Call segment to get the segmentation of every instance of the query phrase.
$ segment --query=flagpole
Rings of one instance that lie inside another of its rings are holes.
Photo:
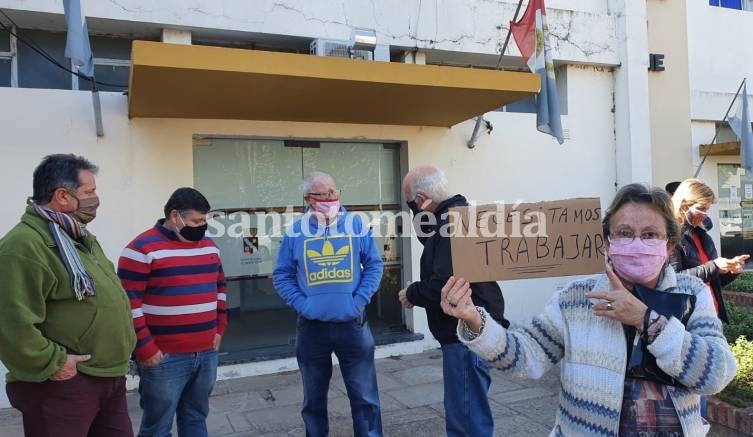
[[[476,117],[476,119],[473,131],[471,137],[467,143],[467,147],[471,149],[475,148],[475,142],[477,138],[479,129],[483,118],[483,114]],[[501,50],[497,65],[496,66],[496,70],[502,70],[502,65],[503,57],[506,51],[511,35],[511,26],[509,26],[507,34]],[[514,15],[512,22],[516,22],[522,5],[523,0],[519,0]]]
[[[703,165],[705,162],[719,134],[722,125],[720,123],[716,128],[714,137],[712,139],[703,157],[701,162],[697,168],[695,172],[693,177],[697,178]],[[747,78],[744,78],[740,84],[722,120],[722,122],[726,121],[733,106],[742,89],[746,82]]]

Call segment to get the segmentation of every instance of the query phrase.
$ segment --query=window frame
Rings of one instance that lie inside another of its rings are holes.
[[[125,67],[131,67],[131,59],[102,58],[94,57],[94,66],[102,66]],[[76,74],[71,74],[71,90],[80,90],[79,85],[79,78]],[[71,70],[76,72],[76,69],[71,61]]]
[[[17,39],[15,35],[17,32],[15,26],[11,26],[12,33],[9,33],[9,51],[5,52],[0,52],[0,59],[9,59],[11,62],[11,81],[10,88],[18,88],[18,62]]]

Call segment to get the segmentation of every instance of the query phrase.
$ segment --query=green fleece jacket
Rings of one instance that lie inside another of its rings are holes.
[[[16,226],[0,240],[0,359],[9,371],[6,378],[8,382],[17,381],[40,382],[48,379],[64,365],[67,354],[91,354],[91,360],[77,364],[78,372],[101,377],[123,376],[128,372],[130,355],[135,345],[130,306],[113,265],[106,257],[95,237],[90,234],[75,243],[78,255],[94,283],[96,296],[77,301],[70,280],[47,222],[29,208]]]

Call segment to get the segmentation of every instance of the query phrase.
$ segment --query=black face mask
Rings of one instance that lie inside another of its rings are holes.
[[[411,201],[406,202],[413,215],[416,215],[420,213],[420,210],[415,200],[411,200]]]
[[[203,225],[194,227],[188,226],[184,226],[179,232],[181,236],[187,240],[197,242],[203,239],[205,235],[206,230],[208,229],[208,224]]]
[[[208,228],[208,223],[200,226],[189,226],[185,224],[180,216],[179,217],[185,226],[179,231],[180,235],[188,241],[197,242],[203,239]]]

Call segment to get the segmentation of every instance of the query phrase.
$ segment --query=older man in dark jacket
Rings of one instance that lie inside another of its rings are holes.
[[[448,210],[452,207],[468,206],[468,201],[461,195],[450,195],[446,177],[440,169],[432,166],[421,166],[413,169],[405,177],[402,185],[403,193],[414,216],[422,212],[434,215],[436,224],[421,226],[419,240],[424,246],[420,264],[420,280],[400,292],[399,297],[403,306],[409,308],[415,305],[426,310],[430,330],[441,346],[443,359],[444,399],[447,436],[493,436],[493,421],[488,400],[488,391],[491,381],[488,364],[458,341],[456,331],[458,320],[445,314],[440,307],[441,289],[453,273],[450,237],[439,232],[448,222]],[[474,304],[485,308],[493,318],[506,327],[510,325],[504,318],[504,298],[497,282],[472,283],[472,297]]]

